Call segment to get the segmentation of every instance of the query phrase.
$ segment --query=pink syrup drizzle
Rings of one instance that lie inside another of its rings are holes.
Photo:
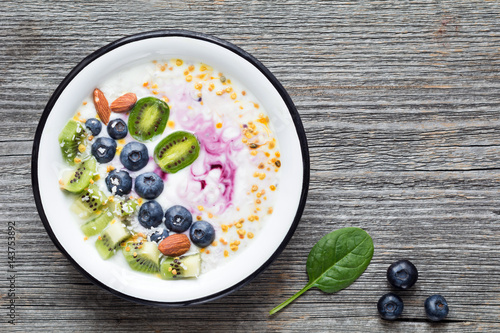
[[[165,183],[167,180],[168,174],[161,169],[160,167],[156,166],[153,172],[156,173]]]
[[[199,154],[203,161],[197,161],[196,172],[192,166],[190,172],[191,181],[200,182],[200,192],[203,192],[207,185],[207,179],[210,171],[217,169],[221,170],[220,176],[218,180],[219,190],[218,196],[215,201],[210,200],[206,196],[197,204],[210,205],[220,208],[213,213],[222,214],[226,209],[232,205],[232,200],[234,192],[235,175],[238,167],[234,161],[235,154],[243,148],[241,141],[241,133],[238,127],[238,136],[228,138],[224,136],[225,130],[216,130],[213,121],[205,119],[200,113],[193,118],[180,119],[181,127],[194,133],[197,137],[200,143],[200,149],[204,150],[205,154]],[[184,196],[188,195],[189,190],[182,193],[178,194]]]

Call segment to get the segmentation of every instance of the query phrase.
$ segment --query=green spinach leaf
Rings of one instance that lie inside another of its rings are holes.
[[[354,282],[365,270],[368,266],[372,258],[374,250],[373,242],[370,236],[363,229],[352,227],[348,227],[331,232],[318,241],[311,250],[308,257],[306,267],[309,278],[308,284],[293,296],[281,304],[270,311],[270,314],[274,314],[289,304],[303,293],[312,287],[316,287],[325,292],[329,293],[333,293],[345,288]]]

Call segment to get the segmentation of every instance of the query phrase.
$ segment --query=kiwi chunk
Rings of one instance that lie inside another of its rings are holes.
[[[162,170],[167,173],[175,173],[193,163],[197,158],[199,154],[200,146],[196,137],[191,133],[183,131],[177,131],[172,133],[158,143],[154,151],[154,157],[155,161]]]
[[[130,233],[128,229],[120,222],[116,222],[114,223],[110,223],[108,227],[102,232],[100,236],[97,240],[95,244],[97,250],[100,255],[103,259],[107,259],[111,257],[115,254],[117,247],[125,240],[130,237]]]
[[[112,213],[108,211],[104,211],[103,213],[87,222],[81,226],[81,229],[85,235],[85,236],[89,237],[98,234],[112,221],[114,217]]]
[[[129,134],[138,141],[144,142],[153,140],[157,136],[162,134],[165,129],[169,116],[169,106],[165,102],[154,97],[146,97],[139,100],[132,109],[128,121]]]
[[[91,157],[81,163],[79,163],[74,171],[69,173],[64,177],[63,182],[63,188],[69,192],[78,193],[82,191],[90,185],[90,181],[96,172],[96,167],[97,163],[94,157]]]
[[[90,184],[85,190],[79,193],[77,198],[71,206],[71,210],[81,218],[85,219],[94,214],[98,212],[102,205],[107,204],[107,198],[103,192],[99,190],[98,186],[94,184]]]
[[[195,278],[200,275],[201,267],[201,257],[199,253],[196,254],[178,258],[174,258],[168,257],[161,263],[160,268],[160,272],[162,279],[172,280],[182,278]]]
[[[77,121],[73,120],[69,120],[61,132],[58,138],[61,150],[64,160],[70,164],[70,165],[74,165],[75,163],[74,159],[81,154],[79,150],[79,146],[83,144],[87,133],[83,124]]]
[[[140,241],[142,242],[127,242],[125,246],[122,251],[123,251],[124,256],[130,267],[134,270],[147,273],[159,273],[159,259],[161,254],[156,243],[152,242]]]
[[[130,215],[134,213],[136,210],[138,206],[138,201],[135,199],[125,198],[124,200],[116,201],[115,202],[113,213],[121,217],[125,217]]]

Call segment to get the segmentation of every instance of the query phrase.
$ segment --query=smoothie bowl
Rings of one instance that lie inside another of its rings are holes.
[[[305,134],[297,112],[289,96],[273,75],[248,53],[225,41],[206,35],[185,31],[157,31],[131,36],[117,41],[93,53],[74,68],[57,89],[46,107],[37,130],[33,152],[32,173],[34,196],[44,226],[57,247],[91,281],[119,296],[142,303],[168,306],[189,305],[221,297],[247,283],[268,266],[287,244],[297,226],[305,204],[309,179],[309,159]]]

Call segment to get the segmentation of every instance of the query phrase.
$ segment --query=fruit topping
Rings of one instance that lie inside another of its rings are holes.
[[[132,109],[132,108],[135,104],[137,101],[137,96],[133,93],[127,93],[116,99],[116,100],[111,103],[110,108],[112,112],[120,113],[122,112],[126,112]]]
[[[118,171],[112,170],[108,175],[105,180],[108,190],[114,195],[125,195],[130,193],[132,188],[132,179],[127,171],[123,170]]]
[[[434,321],[440,321],[444,319],[448,315],[449,309],[447,302],[443,296],[439,295],[432,295],[426,299],[425,304],[424,302],[425,310],[426,314],[429,320]]]
[[[200,146],[196,137],[190,133],[182,131],[178,131],[169,135],[157,144],[154,151],[154,157],[155,161],[162,170],[167,173],[175,173],[193,163],[197,158],[199,154]]]
[[[162,208],[158,202],[153,200],[147,202],[142,205],[139,211],[138,218],[140,224],[144,227],[149,229],[153,227],[158,227],[162,223],[163,213]]]
[[[162,278],[167,280],[183,278],[198,277],[201,271],[201,258],[199,253],[197,254],[191,255],[183,257],[167,258],[161,263],[160,268],[160,273]]]
[[[106,163],[112,161],[116,153],[117,144],[114,140],[106,137],[99,137],[92,145],[91,150],[92,154],[96,159],[99,163]]]
[[[124,167],[132,171],[137,171],[143,168],[148,164],[149,158],[148,149],[144,144],[133,141],[126,144],[123,148],[120,154],[120,160]]]
[[[65,161],[71,165],[75,165],[75,158],[80,155],[79,146],[84,143],[84,140],[86,136],[86,132],[84,126],[79,122],[74,120],[70,120],[65,126],[59,135],[58,139],[63,157]]]
[[[125,240],[130,237],[130,233],[126,227],[122,223],[118,222],[111,222],[98,238],[95,244],[97,250],[100,255],[103,259],[107,259],[114,255],[115,251],[119,244]]]
[[[156,173],[152,172],[148,172],[140,175],[135,179],[135,190],[140,197],[147,199],[154,199],[158,197],[163,191],[164,187],[164,183],[162,179]]]
[[[96,88],[93,93],[93,100],[95,108],[100,119],[103,123],[107,125],[109,121],[111,112],[108,102],[103,92],[100,90]]]
[[[416,282],[418,278],[418,272],[416,268],[410,261],[406,260],[400,260],[390,265],[387,271],[387,278],[390,284],[397,288],[402,289],[407,289],[413,286]]]
[[[79,193],[77,198],[71,206],[71,210],[78,216],[83,219],[87,218],[95,213],[99,210],[101,206],[107,202],[107,198],[101,190],[94,184],[90,184],[89,186],[80,193]]]
[[[113,219],[113,214],[108,211],[106,211],[97,216],[92,219],[81,226],[81,229],[85,235],[86,236],[88,237],[96,235],[100,233]]]
[[[184,232],[184,231],[188,230],[192,223],[192,215],[185,207],[178,205],[171,207],[166,211],[165,216],[165,224],[168,229],[175,232],[180,233]]]
[[[62,181],[62,187],[69,192],[78,193],[84,190],[89,184],[96,171],[96,160],[92,157],[83,162],[77,165],[76,169],[74,171],[67,174]]]
[[[159,242],[168,237],[169,237],[169,232],[167,229],[163,229],[163,231],[157,231],[149,237],[152,242],[160,243]]]
[[[205,221],[198,221],[193,223],[190,230],[190,237],[192,242],[196,245],[203,248],[209,245],[214,241],[215,237],[215,231],[213,226],[209,223]]]
[[[184,234],[174,234],[164,239],[159,243],[158,248],[160,252],[166,256],[176,257],[181,255],[187,252],[190,248],[191,244],[188,237]]]
[[[102,124],[98,119],[94,118],[90,118],[85,122],[85,126],[90,130],[93,136],[97,136],[101,132],[102,128]]]
[[[130,215],[134,213],[137,208],[138,204],[137,200],[133,199],[128,198],[130,197],[125,197],[125,199],[123,200],[115,200],[114,208],[113,213],[121,217],[129,216]]]
[[[122,252],[127,262],[132,269],[138,271],[146,273],[155,273],[159,272],[159,259],[161,255],[156,243],[152,242],[139,242],[127,242],[123,248]]]
[[[394,320],[398,318],[401,314],[403,312],[404,306],[402,299],[398,296],[392,293],[389,293],[382,296],[379,300],[377,304],[377,308],[380,315],[382,319],[390,320]]]
[[[120,139],[125,138],[128,132],[128,130],[127,125],[124,120],[120,119],[113,119],[108,123],[107,127],[107,131],[110,137],[116,140]]]
[[[154,97],[147,97],[139,100],[132,109],[128,120],[128,124],[131,136],[137,140],[142,142],[149,141],[162,134],[166,126],[170,112],[169,107],[165,102]]]

